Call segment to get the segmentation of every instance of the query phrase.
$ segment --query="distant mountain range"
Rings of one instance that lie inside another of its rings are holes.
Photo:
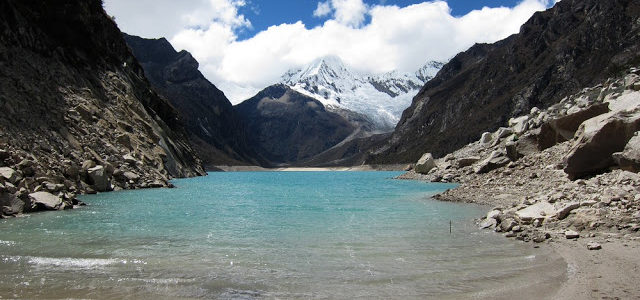
[[[399,120],[402,112],[411,104],[411,100],[425,83],[436,75],[444,63],[432,61],[426,64],[414,73],[406,73],[395,71],[377,75],[355,71],[344,64],[338,57],[328,56],[316,60],[310,64],[301,68],[289,70],[281,78],[281,83],[287,85],[298,92],[318,100],[329,110],[347,110],[365,116],[373,125],[374,130],[380,132],[391,132]]]

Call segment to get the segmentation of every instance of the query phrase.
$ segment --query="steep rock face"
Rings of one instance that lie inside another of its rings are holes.
[[[442,68],[435,78],[428,82],[414,99],[410,108],[404,111],[403,115],[387,145],[376,150],[369,163],[414,162],[425,152],[431,152],[438,157],[479,138],[483,131],[492,131],[506,124],[510,118],[529,112],[533,107],[544,108],[558,102],[564,97],[613,75],[640,59],[638,18],[640,14],[640,0],[562,0],[549,10],[537,13],[521,27],[520,33],[493,44],[479,44],[456,56]]]
[[[339,143],[353,133],[357,129],[351,123],[339,114],[329,111],[318,101],[295,91],[285,85],[280,84],[266,88],[255,96],[239,104],[235,108],[246,124],[250,133],[249,141],[256,149],[260,149],[263,156],[274,164],[292,163],[307,159],[328,149]]]
[[[38,209],[28,197],[29,193],[45,190],[62,197],[69,208],[75,194],[96,191],[86,171],[91,168],[102,165],[109,183],[106,189],[112,189],[167,185],[168,178],[200,175],[204,173],[199,160],[190,147],[183,128],[172,106],[151,90],[141,68],[127,47],[115,23],[106,15],[99,0],[87,1],[17,1],[8,0],[0,2],[0,109],[0,165],[16,172],[14,180],[0,178],[0,194],[11,194],[25,203],[24,210]],[[141,176],[137,183],[117,177],[125,171]]]
[[[176,108],[184,122],[190,138],[195,148],[205,165],[210,166],[225,164],[239,165],[244,164],[259,164],[258,155],[248,146],[244,126],[235,112],[232,105],[222,92],[206,79],[198,70],[199,63],[186,51],[176,52],[169,42],[165,39],[146,39],[125,34],[124,38],[143,68],[146,76],[153,87],[158,93],[168,99],[172,105]]]

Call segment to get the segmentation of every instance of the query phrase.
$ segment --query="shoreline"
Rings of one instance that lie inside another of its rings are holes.
[[[220,165],[214,166],[214,170],[209,170],[212,172],[327,172],[336,171],[340,172],[355,171],[406,171],[407,167],[407,164],[395,164],[391,165],[368,165],[352,166],[330,167],[277,167],[269,168],[258,166],[242,166]]]
[[[561,258],[564,263],[564,275],[560,284],[551,283],[548,279],[533,283],[505,287],[503,290],[489,293],[474,294],[473,297],[503,299],[606,299],[623,299],[640,298],[640,266],[638,262],[638,253],[640,253],[640,238],[632,237],[616,232],[604,232],[592,233],[584,237],[573,239],[567,239],[563,230],[556,230],[550,238],[538,244],[531,241],[513,241],[531,245],[535,248],[546,249]],[[496,200],[492,201],[488,198],[480,199],[471,197],[465,198],[457,198],[436,194],[432,198],[437,201],[475,204],[487,206],[496,205]],[[550,273],[556,273],[557,269],[547,269],[536,277],[548,277]],[[597,250],[588,250],[588,244],[596,242],[603,248]],[[397,178],[401,180],[410,180],[427,181],[424,179]],[[553,293],[549,293],[548,288],[554,289]],[[456,190],[463,187],[462,185],[451,190]]]

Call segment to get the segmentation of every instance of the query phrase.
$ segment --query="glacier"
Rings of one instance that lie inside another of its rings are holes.
[[[335,56],[328,56],[317,59],[304,67],[287,71],[281,78],[281,83],[286,84],[298,92],[318,100],[329,110],[348,110],[366,116],[375,127],[377,132],[387,132],[392,131],[399,120],[403,111],[410,106],[412,99],[426,82],[435,76],[444,63],[433,61],[428,62],[414,73],[394,71],[381,74],[373,74],[355,71],[344,64],[342,60]]]

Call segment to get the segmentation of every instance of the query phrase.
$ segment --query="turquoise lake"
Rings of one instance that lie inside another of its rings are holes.
[[[193,299],[381,299],[472,298],[514,283],[531,280],[528,276],[551,262],[538,249],[477,228],[472,220],[487,213],[488,207],[434,201],[429,196],[455,186],[391,179],[401,172],[234,172],[228,173],[210,173],[207,177],[173,180],[177,188],[112,192],[81,197],[89,205],[79,209],[53,213],[39,213],[23,218],[0,221],[0,298]]]

